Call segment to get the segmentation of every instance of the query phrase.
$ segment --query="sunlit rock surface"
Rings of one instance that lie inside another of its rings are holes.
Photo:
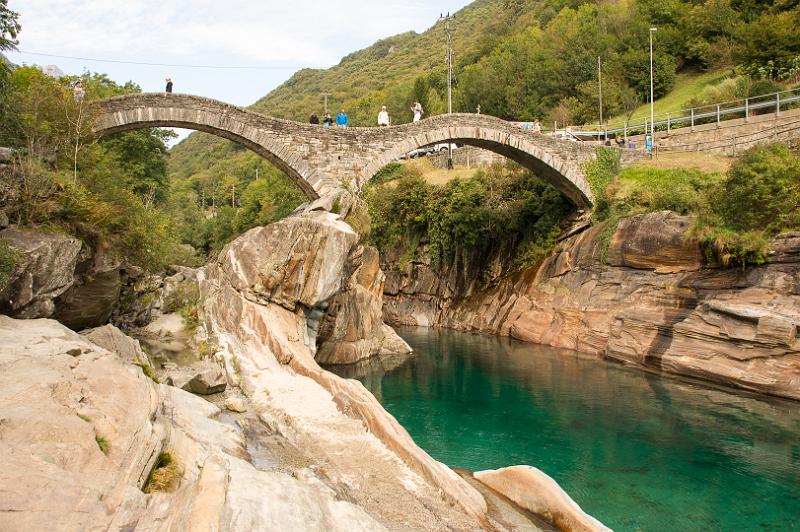
[[[665,211],[630,217],[619,224],[602,264],[601,224],[562,241],[539,266],[496,281],[490,288],[464,290],[452,282],[453,275],[440,275],[421,260],[402,273],[390,262],[383,265],[387,275],[383,316],[389,324],[435,325],[509,336],[522,340],[597,354],[636,366],[681,374],[768,394],[800,399],[800,342],[796,334],[800,319],[800,233],[781,234],[771,244],[767,265],[742,269],[706,269],[700,247],[687,233],[694,219]]]

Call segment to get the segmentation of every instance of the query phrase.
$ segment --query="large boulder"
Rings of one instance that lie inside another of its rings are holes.
[[[376,355],[386,355],[410,353],[411,349],[390,327],[384,324],[382,316],[384,275],[380,268],[379,253],[374,247],[356,246],[349,255],[346,266],[345,281],[341,291],[334,296],[319,328],[318,337],[319,347],[315,357],[318,362],[324,364],[351,364]]]
[[[74,281],[74,274],[82,244],[78,239],[61,234],[43,232],[35,230],[10,227],[0,231],[0,240],[4,240],[16,252],[17,264],[6,286],[0,290],[0,312],[20,318],[52,317],[56,307],[54,300],[69,289]]]
[[[116,332],[80,336],[52,320],[16,320],[0,315],[0,461],[0,530],[44,530],[70,532],[76,530],[221,530],[247,532],[254,530],[385,531],[385,527],[358,505],[343,499],[328,486],[329,477],[298,466],[261,471],[252,464],[241,430],[213,419],[221,413],[217,407],[184,391],[157,384],[113,353],[89,341],[89,336],[104,342]],[[167,492],[144,493],[148,478],[165,450],[174,462]]]
[[[121,286],[120,263],[101,248],[93,251],[85,247],[81,254],[81,259],[76,266],[74,283],[54,301],[56,308],[53,317],[74,330],[97,327],[107,323],[111,314],[119,299]]]
[[[687,234],[695,221],[695,217],[678,215],[670,211],[661,211],[628,217],[620,221],[608,251],[608,265],[653,270],[659,273],[669,273],[698,270],[703,267],[704,261],[703,255],[697,240],[689,238]]]
[[[530,466],[521,465],[494,470],[475,472],[474,477],[521,507],[541,517],[562,531],[579,532],[610,532],[610,530],[597,520],[585,513],[573,499],[550,477],[540,470]]]

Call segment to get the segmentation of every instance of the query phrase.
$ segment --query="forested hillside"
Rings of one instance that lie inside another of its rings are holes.
[[[605,3],[571,0],[478,0],[455,14],[454,111],[474,112],[479,104],[482,112],[508,119],[529,120],[538,117],[546,123],[575,124],[597,121],[597,57],[601,58],[605,116],[627,116],[645,102],[649,87],[649,27],[655,27],[655,97],[671,94],[675,106],[726,100],[770,92],[787,83],[797,83],[800,70],[800,8],[797,0],[757,2],[753,0],[623,0]],[[371,126],[381,105],[388,105],[394,124],[411,121],[410,104],[418,98],[430,116],[446,111],[445,32],[440,23],[421,34],[407,33],[384,39],[370,47],[347,56],[329,70],[302,70],[251,107],[268,115],[303,121],[313,112],[322,113],[322,92],[330,92],[329,109],[346,109],[354,126]],[[209,207],[226,204],[236,208],[235,190],[247,191],[251,212],[258,211],[261,222],[283,210],[249,187],[255,180],[257,166],[276,183],[268,187],[263,180],[253,186],[267,194],[279,180],[281,189],[293,186],[253,155],[220,139],[203,134],[194,134],[171,151],[170,174],[181,204]],[[201,247],[214,247],[248,225],[232,211],[191,240]],[[676,80],[709,79],[708,83],[690,91],[677,91]],[[700,77],[701,72],[717,73]]]

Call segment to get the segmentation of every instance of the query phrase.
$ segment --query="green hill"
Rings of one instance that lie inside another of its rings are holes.
[[[774,90],[800,77],[800,13],[794,0],[759,2],[731,0],[477,0],[455,14],[454,111],[473,112],[479,104],[483,113],[513,120],[542,119],[545,123],[574,124],[597,123],[597,58],[601,56],[605,116],[621,117],[633,114],[645,103],[649,92],[649,27],[658,26],[654,47],[655,90],[659,109],[681,108],[692,102],[710,103]],[[446,111],[445,31],[440,23],[420,34],[410,32],[383,39],[342,59],[339,64],[327,70],[302,70],[251,106],[253,110],[276,117],[305,121],[312,112],[322,113],[322,92],[329,92],[329,110],[346,109],[354,126],[373,126],[380,105],[387,105],[394,124],[411,121],[410,107],[414,99],[422,102],[428,116]],[[275,175],[275,170],[252,154],[221,139],[197,132],[172,149],[169,170],[179,203],[199,202],[200,211],[223,204],[234,206],[233,190],[246,191],[257,175]],[[218,233],[215,246],[226,239],[230,229]],[[252,207],[268,209],[266,199]],[[733,68],[736,79],[723,79]],[[224,224],[235,215],[227,213]],[[247,226],[239,223],[236,232]]]

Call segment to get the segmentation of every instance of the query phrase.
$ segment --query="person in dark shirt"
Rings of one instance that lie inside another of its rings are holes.
[[[310,118],[310,124],[319,124],[320,122],[318,116],[315,114],[317,113],[312,113],[311,117]]]
[[[330,113],[327,113],[323,121],[324,126],[329,127],[333,126],[333,119]]]
[[[166,84],[165,93],[167,94],[171,94],[173,90],[173,83],[171,79],[172,78],[166,78]]]

